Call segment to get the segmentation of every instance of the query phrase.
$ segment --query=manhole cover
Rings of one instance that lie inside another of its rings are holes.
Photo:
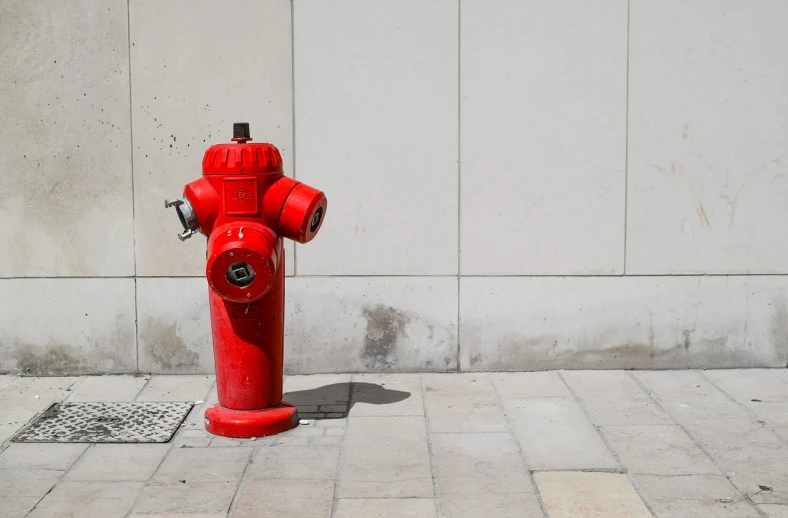
[[[76,403],[54,404],[12,440],[16,442],[107,443],[159,443],[169,441],[194,405],[189,402],[86,402]]]

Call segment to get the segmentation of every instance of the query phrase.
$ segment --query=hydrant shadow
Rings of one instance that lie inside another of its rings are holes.
[[[356,403],[363,403],[377,405],[391,404],[407,399],[412,394],[409,392],[389,389],[377,384],[362,382],[355,382],[351,383],[338,383],[312,389],[284,393],[283,400],[297,406],[300,418],[325,419],[337,419],[347,417],[350,410]]]

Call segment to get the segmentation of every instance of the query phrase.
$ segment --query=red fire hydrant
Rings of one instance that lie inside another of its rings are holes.
[[[282,401],[283,365],[285,266],[282,237],[304,243],[311,241],[320,229],[326,212],[327,202],[322,192],[283,175],[282,158],[276,146],[264,143],[250,143],[249,123],[235,123],[233,143],[213,145],[206,150],[202,163],[203,177],[185,186],[182,199],[167,199],[165,207],[174,207],[185,230],[178,237],[184,240],[199,232],[208,236],[206,276],[210,287],[209,296],[218,397],[219,403],[205,411],[206,430],[216,435],[245,438],[268,436],[293,428],[299,423],[296,407]]]

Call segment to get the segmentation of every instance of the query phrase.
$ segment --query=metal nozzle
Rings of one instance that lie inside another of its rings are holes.
[[[185,230],[184,232],[178,234],[178,239],[179,237],[180,241],[184,241],[189,238],[193,235],[199,232],[189,229],[189,230]]]
[[[184,231],[178,234],[178,238],[183,241],[189,238],[193,235],[199,232],[200,227],[193,209],[188,199],[184,197],[184,199],[172,198],[165,199],[165,208],[174,207],[181,223],[183,225]]]

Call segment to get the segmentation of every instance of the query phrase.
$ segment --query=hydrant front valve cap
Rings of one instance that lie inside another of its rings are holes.
[[[223,298],[231,302],[250,302],[258,300],[269,291],[273,280],[275,267],[271,256],[247,249],[235,248],[231,250],[226,250],[217,256],[212,256],[209,260],[206,273],[211,287]]]
[[[275,276],[278,255],[269,239],[259,232],[249,227],[245,227],[242,234],[238,228],[229,232],[221,231],[212,235],[209,241],[209,256],[206,268],[206,274],[211,288],[224,299],[231,302],[250,302],[258,300],[270,290]]]

